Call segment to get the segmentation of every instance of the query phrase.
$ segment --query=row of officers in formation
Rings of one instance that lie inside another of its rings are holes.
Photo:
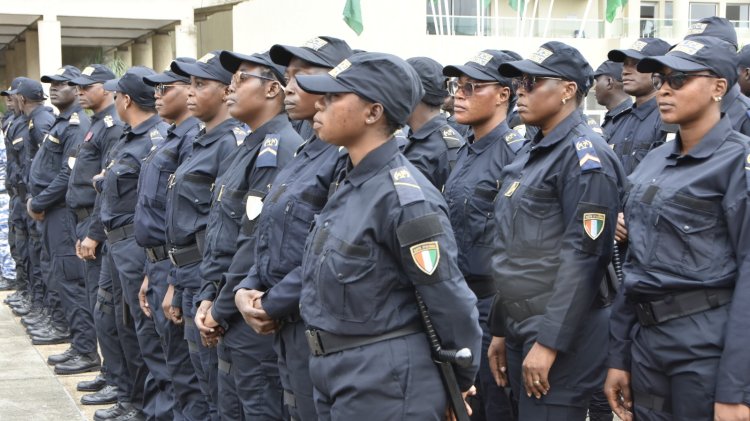
[[[404,60],[388,54],[354,51],[341,39],[321,36],[299,46],[275,45],[267,52],[249,55],[217,50],[198,59],[176,58],[163,73],[134,66],[118,79],[105,65],[67,66],[41,78],[58,113],[45,106],[42,83],[20,76],[3,92],[9,111],[3,123],[8,155],[6,190],[11,194],[12,246],[18,274],[7,302],[20,315],[34,344],[70,343],[70,349],[48,358],[58,375],[102,370],[94,380],[78,383],[85,404],[114,404],[96,411],[95,420],[439,420],[447,418],[482,420],[612,420],[613,411],[623,420],[749,420],[750,412],[750,146],[750,101],[742,93],[750,84],[750,49],[739,51],[734,26],[716,16],[695,23],[683,41],[673,46],[658,38],[639,39],[630,48],[613,50],[595,72],[576,48],[551,40],[525,59],[510,50],[484,50],[463,65],[443,66],[425,56]],[[580,111],[590,88],[607,111],[600,128]],[[464,351],[445,367],[438,348]]]

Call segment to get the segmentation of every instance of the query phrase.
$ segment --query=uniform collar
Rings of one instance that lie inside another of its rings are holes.
[[[251,132],[245,140],[242,145],[251,150],[255,145],[263,140],[267,134],[272,134],[277,133],[287,125],[290,125],[289,119],[285,113],[280,113],[267,122]]]
[[[721,102],[721,112],[723,113],[727,111],[734,103],[738,99],[741,94],[741,92],[738,84],[736,84],[729,89],[728,89],[723,98]]]
[[[41,105],[38,106],[32,110],[28,117],[29,120],[31,120],[39,114],[45,111],[53,112],[52,111],[52,110],[45,106]]]
[[[319,155],[329,147],[335,146],[325,142],[321,140],[315,135],[314,135],[302,145],[300,147],[297,154],[303,154],[309,158],[313,159]]]
[[[60,113],[57,117],[57,119],[64,120],[69,120],[72,114],[77,112],[80,114],[82,111],[82,107],[76,102],[69,107],[66,111]]]
[[[408,138],[411,140],[424,140],[428,138],[432,133],[438,130],[447,124],[447,119],[442,114],[438,113],[437,115],[425,123],[420,129],[415,132],[410,132]]]
[[[611,110],[607,111],[605,115],[605,120],[610,119],[614,120],[621,115],[631,111],[632,110],[633,102],[631,98],[627,98]]]
[[[578,125],[583,123],[582,117],[582,113],[576,110],[572,112],[551,131],[545,136],[540,129],[532,142],[532,147],[541,148],[552,146],[566,138],[573,130]]]
[[[350,158],[348,161],[346,173],[346,179],[355,186],[359,186],[365,181],[371,178],[378,171],[386,165],[395,155],[399,153],[399,148],[394,138],[392,138],[366,155],[357,166],[352,168]]]
[[[199,124],[199,120],[192,116],[187,119],[178,125],[171,125],[168,130],[168,137],[172,137],[181,138],[190,130]]]
[[[129,128],[127,136],[129,140],[141,135],[145,134],[149,129],[159,123],[162,119],[157,115],[159,114],[155,114],[137,126],[133,127],[128,126]]]
[[[644,103],[640,105],[640,106],[634,103],[632,106],[632,112],[638,119],[642,121],[646,118],[653,112],[657,109],[656,97],[653,97]]]
[[[238,125],[238,121],[233,118],[228,118],[220,123],[208,132],[206,131],[205,127],[200,130],[198,134],[194,140],[194,143],[197,143],[204,147],[208,145],[222,136],[226,134],[226,130],[228,130]]]
[[[117,116],[116,111],[114,103],[111,104],[101,111],[93,115],[93,119],[99,120],[104,118],[105,116],[109,115],[116,119]]]
[[[480,154],[491,146],[493,142],[503,138],[501,137],[510,130],[506,119],[504,120],[483,137],[475,141],[475,136],[473,132],[468,137],[467,142],[470,151],[476,154]]]
[[[724,142],[733,130],[729,117],[722,115],[720,121],[710,130],[706,134],[700,142],[684,155],[681,155],[681,140],[680,133],[678,132],[672,146],[672,151],[666,158],[675,163],[689,157],[695,159],[704,159],[710,157]]]

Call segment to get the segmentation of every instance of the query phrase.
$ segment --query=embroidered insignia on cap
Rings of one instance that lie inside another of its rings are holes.
[[[87,66],[81,73],[84,75],[89,76],[93,75],[92,74],[95,70],[93,67],[89,66]]]
[[[512,130],[504,135],[504,139],[506,143],[511,149],[516,154],[523,146],[523,142],[526,139],[517,132]]]
[[[65,68],[59,68],[55,73],[55,75],[63,75],[65,71]]]
[[[583,226],[586,233],[592,240],[596,240],[600,236],[603,231],[605,225],[606,215],[602,213],[583,213]]]
[[[705,23],[693,23],[695,24],[691,25],[688,31],[688,35],[694,35],[701,34],[704,32],[708,25]]]
[[[246,214],[249,220],[252,221],[256,219],[260,214],[262,210],[263,206],[263,202],[261,198],[257,196],[249,195],[248,194],[246,204]]]
[[[390,174],[399,199],[400,204],[403,206],[424,200],[424,196],[420,186],[417,183],[406,167],[402,166],[390,170]]]
[[[639,40],[637,40],[631,45],[630,49],[640,52],[641,51],[647,46],[647,43]]]
[[[114,121],[112,116],[110,115],[106,115],[105,117],[104,115],[103,121],[108,128],[112,127],[114,125]]]
[[[684,40],[681,42],[670,51],[670,53],[677,52],[679,51],[692,56],[705,46],[698,42],[693,41],[689,40]]]
[[[492,60],[493,56],[485,52],[480,52],[469,61],[474,62],[480,64],[481,66],[485,66]]]
[[[215,55],[211,53],[207,53],[196,61],[206,64],[207,62],[215,57]]]
[[[546,59],[553,55],[553,52],[545,48],[540,48],[530,56],[529,59],[530,60],[538,64],[539,64],[543,63]]]
[[[580,137],[573,140],[574,146],[578,155],[579,163],[582,172],[585,172],[602,168],[601,162],[596,152],[592,142],[584,137]]]
[[[304,47],[317,51],[329,43],[325,40],[317,37],[309,40],[305,43],[303,47]]]
[[[12,141],[12,145],[15,145],[23,141],[23,139],[24,138],[21,137],[17,138]]]
[[[435,241],[428,242],[424,242],[410,247],[410,252],[415,265],[423,272],[428,275],[432,275],[438,267],[440,256],[439,243]]]
[[[506,197],[511,197],[515,192],[520,185],[520,181],[514,181],[508,188],[505,192],[504,195]]]
[[[69,157],[67,161],[68,165],[71,170],[74,168],[76,161],[76,157],[72,156],[70,157]]]
[[[78,113],[77,112],[73,112],[75,113],[72,113],[69,119],[69,124],[78,125],[80,124],[80,117]]]
[[[335,78],[339,75],[344,71],[351,67],[351,63],[346,59],[345,59],[341,62],[329,72],[329,75],[334,78]]]
[[[271,167],[277,167],[277,158],[279,143],[279,139],[277,134],[267,134],[261,146],[256,162],[256,168]]]

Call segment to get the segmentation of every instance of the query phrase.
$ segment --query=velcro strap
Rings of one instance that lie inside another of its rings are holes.
[[[101,288],[99,288],[97,292],[97,295],[107,302],[112,302],[113,300],[113,294]]]
[[[145,250],[147,257],[151,263],[156,263],[165,260],[169,258],[169,252],[165,244],[157,247],[146,247]]]
[[[634,389],[633,394],[634,404],[637,406],[652,410],[653,411],[672,414],[671,402],[663,397],[655,395],[651,393],[642,392]]]
[[[675,319],[702,312],[725,305],[731,302],[733,295],[733,289],[702,289],[674,294],[659,300],[649,301],[635,301],[634,304],[639,321],[642,326],[652,326],[666,322]]]
[[[466,279],[467,285],[476,296],[478,298],[486,298],[495,295],[497,292],[497,288],[494,280],[489,276],[467,276]]]
[[[544,314],[546,310],[546,306],[552,293],[547,293],[528,299],[513,301],[506,301],[502,303],[505,314],[507,315],[519,323],[533,316]]]
[[[405,223],[397,228],[397,236],[401,246],[407,246],[427,239],[438,235],[444,232],[439,216],[436,213],[419,217]]]
[[[83,207],[85,208],[81,208],[73,209],[73,211],[75,214],[79,222],[85,219],[90,216],[93,212],[93,207],[89,208]]]
[[[95,303],[95,311],[100,311],[98,312],[104,313],[108,315],[112,315],[113,313],[113,307],[112,305],[100,302]]]
[[[202,261],[202,254],[197,243],[190,246],[179,248],[173,248],[168,252],[168,256],[174,266],[179,267],[183,267],[198,262]]]
[[[133,223],[132,224],[106,231],[107,238],[110,244],[114,244],[115,243],[133,236],[135,232]]]
[[[309,329],[305,331],[306,337],[313,356],[323,356],[349,349],[373,344],[379,342],[413,334],[418,333],[423,331],[422,323],[417,321],[406,326],[384,334],[371,336],[351,335],[338,335],[315,329]]]

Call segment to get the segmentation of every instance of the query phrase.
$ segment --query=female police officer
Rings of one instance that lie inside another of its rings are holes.
[[[303,282],[300,306],[312,353],[310,369],[316,407],[320,419],[349,420],[364,416],[368,419],[438,420],[444,416],[446,402],[437,371],[431,360],[427,339],[422,331],[415,299],[415,288],[423,297],[444,347],[469,349],[479,353],[481,337],[474,297],[464,282],[457,266],[455,245],[445,203],[431,183],[400,153],[392,135],[405,121],[423,94],[420,81],[404,61],[388,54],[358,53],[340,63],[329,74],[297,76],[297,83],[305,91],[326,95],[317,102],[314,128],[319,137],[332,144],[347,147],[350,160],[336,182],[336,189],[319,215],[308,238],[302,263]],[[472,386],[478,364],[476,353],[472,365],[456,372],[460,389],[466,391]]]
[[[496,250],[491,264],[499,286],[491,319],[491,330],[494,336],[489,352],[490,365],[499,383],[505,383],[506,354],[509,381],[519,399],[519,420],[585,420],[589,397],[601,384],[604,374],[608,313],[594,302],[611,255],[621,182],[625,179],[616,157],[601,137],[591,130],[577,110],[593,80],[593,71],[578,50],[554,40],[543,45],[527,60],[504,63],[499,67],[502,76],[515,78],[519,114],[525,124],[539,127],[539,132],[519,152],[515,161],[504,168],[503,175],[504,182],[496,200]]]
[[[692,37],[680,43],[666,55],[644,59],[638,66],[639,71],[652,72],[661,116],[666,123],[679,125],[677,139],[650,152],[630,178],[632,185],[624,205],[629,242],[623,289],[612,310],[609,371],[605,388],[612,408],[624,420],[635,418],[642,420],[750,420],[748,385],[750,374],[747,332],[750,328],[748,257],[750,246],[750,214],[748,210],[748,191],[750,187],[750,150],[747,137],[733,131],[731,121],[720,113],[721,101],[737,69],[733,45],[714,37]]]

